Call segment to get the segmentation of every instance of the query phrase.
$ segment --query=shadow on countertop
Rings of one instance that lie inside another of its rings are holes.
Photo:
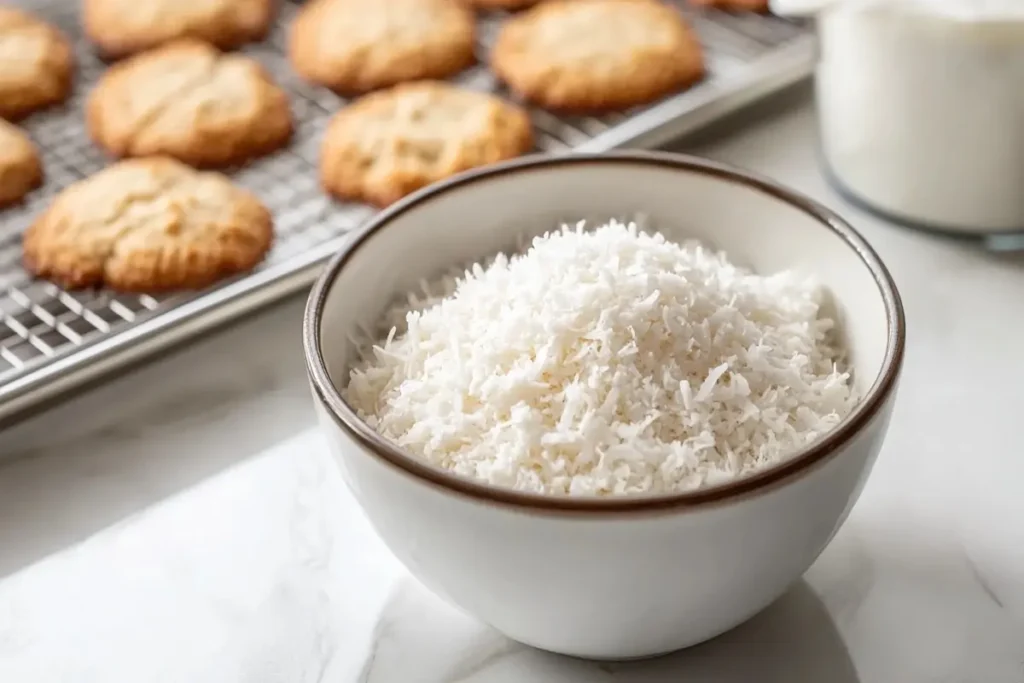
[[[354,679],[360,683],[381,683],[414,679],[434,683],[510,683],[528,680],[532,683],[802,683],[861,683],[846,646],[824,603],[803,579],[754,619],[706,643],[663,657],[633,662],[594,662],[546,653],[514,642],[453,609],[415,581],[408,578],[397,585],[378,616],[370,646]]]
[[[613,681],[627,683],[667,683],[671,681],[713,681],[717,683],[796,683],[826,681],[830,683],[859,683],[860,679],[843,640],[825,606],[807,583],[802,581],[766,610],[747,623],[713,640],[681,652],[645,662],[598,665]]]

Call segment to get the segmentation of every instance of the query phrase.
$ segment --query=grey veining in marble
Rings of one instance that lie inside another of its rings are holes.
[[[994,592],[957,540],[899,533],[875,527],[880,521],[860,509],[807,577],[774,606],[748,624],[705,645],[658,660],[623,664],[591,663],[545,654],[511,642],[443,603],[407,575],[377,539],[343,485],[319,435],[311,430],[222,472],[194,488],[0,583],[0,681],[23,681],[249,683],[334,681],[451,683],[460,682],[713,681],[727,683],[763,682],[956,681],[1007,683],[1024,680],[1024,623]],[[1006,598],[1020,598],[1020,586],[1014,585]]]
[[[1015,309],[1024,289],[1024,258],[991,256],[968,246],[890,227],[845,206],[825,185],[815,163],[813,115],[805,99],[702,151],[776,177],[840,209],[866,234],[889,265],[904,295],[910,329],[905,375],[886,448],[851,518],[802,582],[761,616],[714,641],[656,661],[602,665],[553,656],[518,645],[446,605],[406,574],[375,536],[345,489],[315,430],[299,346],[300,298],[289,302],[0,435],[0,682],[5,683],[541,683],[666,682],[755,683],[1024,683],[1024,466],[1019,425],[1024,381],[1019,341],[1024,329]]]

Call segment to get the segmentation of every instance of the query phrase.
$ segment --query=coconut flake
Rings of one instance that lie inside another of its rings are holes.
[[[411,453],[440,468],[498,486],[553,495],[599,496],[686,491],[735,479],[777,464],[832,430],[857,402],[841,351],[833,344],[834,322],[823,313],[827,292],[815,283],[788,271],[763,277],[732,265],[725,256],[695,242],[677,244],[628,224],[613,222],[588,232],[580,223],[536,238],[523,254],[499,257],[426,285],[384,316],[393,326],[351,372],[344,396],[370,426]]]

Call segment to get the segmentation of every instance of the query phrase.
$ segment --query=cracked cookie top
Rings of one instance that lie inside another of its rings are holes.
[[[654,0],[550,0],[525,11],[503,23],[490,54],[491,69],[510,89],[524,99],[549,109],[568,112],[593,112],[621,110],[651,102],[693,84],[702,78],[705,70],[702,52],[698,39],[676,7]]]
[[[490,94],[463,89],[441,82],[425,81],[401,85],[365,96],[340,111],[330,122],[322,144],[320,166],[322,184],[327,191],[340,198],[364,201],[384,206],[419,188],[464,170],[515,157],[530,151],[533,144],[532,128],[527,112]]]
[[[64,101],[71,91],[74,65],[73,55],[67,39],[55,28],[27,13],[9,7],[0,7],[0,118],[11,120],[19,119],[39,109]]]
[[[83,0],[83,19],[85,32],[106,58],[117,58],[152,48],[180,38],[193,38],[203,40],[223,49],[233,49],[265,37],[273,19],[276,0]]]
[[[224,53],[202,42],[185,39],[137,56],[112,67],[91,92],[87,108],[88,129],[95,142],[116,157],[167,155],[198,167],[220,167],[234,165],[271,152],[286,144],[292,134],[293,124],[287,97],[258,63],[249,57]]]
[[[472,12],[456,0],[313,0],[304,6],[290,29],[289,54],[293,67],[305,79],[346,94],[356,94],[412,80],[447,78],[475,62],[474,49],[475,20]]]
[[[16,126],[0,119],[0,208],[20,201],[28,192],[42,184],[43,174],[40,159],[35,146],[26,133]]]
[[[119,290],[149,292],[202,287],[226,276],[251,269],[260,262],[271,245],[273,235],[271,215],[258,199],[219,173],[199,172],[172,159],[157,157],[120,162],[66,188],[25,233],[23,260],[28,271],[72,288],[107,285]]]

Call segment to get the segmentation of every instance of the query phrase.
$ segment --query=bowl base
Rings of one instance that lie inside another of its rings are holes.
[[[715,639],[737,628],[759,614],[766,606],[738,622],[718,631],[693,641],[678,646],[643,654],[606,655],[602,654],[586,654],[564,650],[555,649],[537,644],[524,639],[515,637],[496,629],[511,640],[538,650],[561,656],[584,661],[613,664],[618,663],[624,664],[642,662],[667,657],[700,645]]]

